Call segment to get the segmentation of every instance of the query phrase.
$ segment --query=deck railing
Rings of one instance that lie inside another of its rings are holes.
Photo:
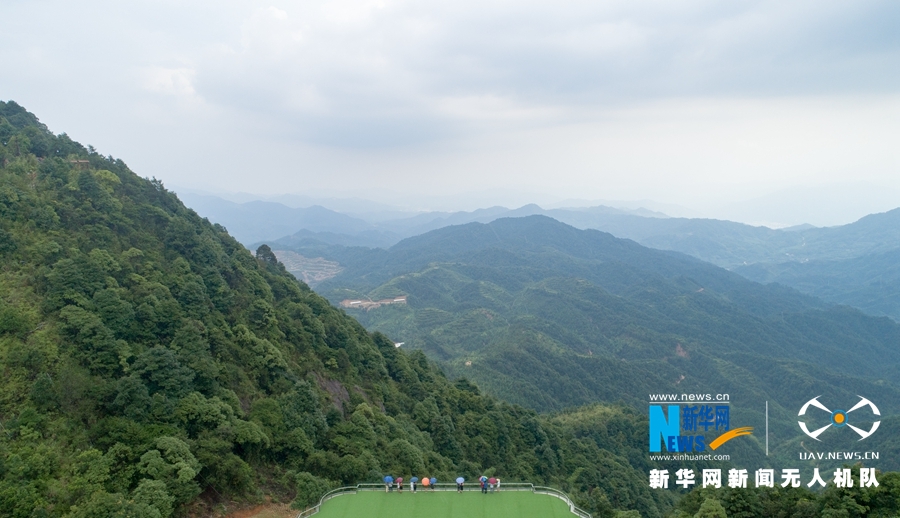
[[[576,506],[567,494],[554,488],[538,486],[528,483],[502,483],[502,491],[529,491],[536,494],[541,494],[556,497],[566,502],[571,512],[580,518],[592,518],[590,514]],[[381,491],[385,490],[385,485],[377,483],[365,483],[352,486],[340,487],[325,493],[317,504],[299,513],[296,518],[307,518],[318,513],[322,505],[330,499],[345,495],[355,494],[361,491]],[[432,486],[419,485],[418,490],[422,492],[429,491],[456,491],[457,487],[455,483],[439,483]]]

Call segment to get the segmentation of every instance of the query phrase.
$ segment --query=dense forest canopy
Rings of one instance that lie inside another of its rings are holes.
[[[270,497],[304,507],[334,485],[379,480],[384,474],[430,474],[444,480],[460,475],[496,474],[509,481],[524,480],[560,486],[596,516],[613,517],[617,510],[634,510],[651,517],[673,512],[677,492],[652,491],[647,484],[646,417],[626,407],[601,404],[549,417],[488,397],[466,379],[450,380],[420,352],[401,352],[385,335],[370,332],[285,272],[267,246],[251,255],[222,228],[198,217],[158,181],[139,178],[121,161],[49,131],[34,115],[12,101],[0,103],[0,432],[0,516],[62,516],[82,517],[204,515],[222,512],[227,505]],[[761,512],[827,508],[831,501],[803,490],[753,492]],[[879,491],[838,493],[836,502],[889,497],[899,484],[887,474]],[[697,495],[678,511],[687,512],[721,496]]]

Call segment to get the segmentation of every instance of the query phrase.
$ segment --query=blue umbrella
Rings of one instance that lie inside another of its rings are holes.
[[[419,480],[419,478],[417,477],[413,477],[409,480],[411,480],[411,482],[418,482]]]
[[[434,477],[433,476],[430,480],[432,487],[437,483],[437,479]]]
[[[464,478],[462,477],[458,477],[456,480],[457,483],[460,484],[464,483]]]
[[[384,477],[384,482],[389,484],[393,483],[394,480],[392,476],[389,475]]]

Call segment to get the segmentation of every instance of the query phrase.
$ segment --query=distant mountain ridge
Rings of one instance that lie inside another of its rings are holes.
[[[815,260],[840,260],[900,248],[900,209],[869,215],[847,225],[821,228],[800,225],[786,229],[773,229],[723,220],[696,218],[671,218],[662,213],[641,209],[632,210],[604,207],[544,209],[534,203],[514,209],[497,206],[466,212],[427,212],[389,219],[353,216],[319,206],[292,208],[280,203],[257,201],[237,203],[210,196],[183,194],[182,198],[189,202],[202,215],[232,230],[240,240],[249,245],[265,241],[278,244],[302,239],[330,244],[388,247],[403,239],[448,226],[474,222],[487,223],[499,218],[544,215],[581,229],[592,228],[633,240],[650,247],[682,252],[726,268],[735,268],[749,264]]]
[[[841,226],[821,228],[805,226],[798,228],[778,230],[722,220],[677,218],[649,218],[619,214],[582,216],[579,212],[549,211],[549,216],[579,228],[593,228],[609,232],[616,236],[631,239],[649,247],[682,252],[719,266],[730,268],[762,262],[775,262],[846,259],[871,253],[900,248],[900,208],[888,212],[869,215],[853,223]]]
[[[319,206],[313,206],[302,208],[292,208],[280,203],[260,201],[251,201],[243,203],[230,202],[217,197],[191,194],[185,194],[180,197],[193,207],[200,215],[226,227],[235,238],[246,245],[261,241],[272,241],[278,238],[304,230],[317,233],[354,236],[366,233],[377,233],[374,227],[366,221]],[[382,243],[378,239],[389,241],[400,238],[396,236],[375,237],[375,241],[362,240],[361,243]]]
[[[517,217],[540,214],[562,220],[583,218],[589,221],[592,216],[607,215],[632,215],[636,217],[667,218],[665,214],[644,209],[621,209],[603,206],[584,208],[545,209],[533,203],[514,209],[497,206],[466,212],[422,212],[410,215],[387,208],[379,212],[372,210],[382,205],[360,199],[360,212],[352,211],[352,200],[317,200],[313,198],[287,195],[273,198],[282,202],[253,200],[242,202],[231,201],[215,196],[187,192],[179,196],[202,216],[226,227],[240,241],[249,247],[262,242],[288,243],[299,241],[346,245],[350,243],[366,246],[387,248],[403,239],[447,226],[476,222],[487,223],[501,217]],[[319,205],[299,207],[293,205],[313,201],[331,202],[332,209]]]
[[[625,211],[608,207],[545,209],[533,204],[511,210],[504,207],[494,207],[468,212],[446,213],[426,213],[406,218],[383,221],[353,233],[349,227],[328,231],[301,230],[289,236],[265,241],[277,249],[323,251],[332,246],[388,248],[405,236],[413,236],[448,226],[474,222],[489,223],[499,218],[544,215],[580,229],[598,229],[652,248],[677,251],[737,272],[759,282],[778,282],[837,303],[849,304],[875,315],[886,315],[900,321],[900,291],[891,288],[900,284],[900,274],[875,256],[900,249],[900,209],[867,216],[853,223],[836,227],[820,228],[804,225],[783,229],[773,229],[714,219],[674,218],[648,211]],[[851,270],[859,258],[868,265],[864,276]],[[812,267],[798,266],[808,262],[816,263],[815,272],[808,272]]]

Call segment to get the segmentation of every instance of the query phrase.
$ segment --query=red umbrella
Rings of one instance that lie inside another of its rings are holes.
[[[496,484],[497,480],[495,477],[492,477],[487,481],[491,484]]]

